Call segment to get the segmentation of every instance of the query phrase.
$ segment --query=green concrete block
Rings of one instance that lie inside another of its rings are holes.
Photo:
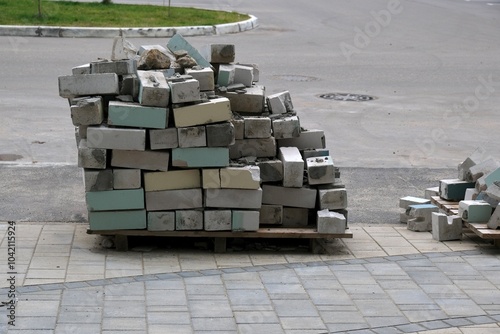
[[[117,211],[89,212],[89,218],[90,230],[113,230],[136,229],[146,229],[146,210],[128,210],[126,211]]]
[[[168,123],[168,113],[166,108],[158,107],[150,107],[142,106],[136,103],[126,103],[118,101],[112,101],[109,103],[108,118],[108,125],[124,126],[129,127],[139,127],[146,128],[163,129],[167,127]]]
[[[87,207],[89,211],[101,211],[124,210],[144,209],[145,205],[143,188],[138,189],[116,190],[109,191],[91,192],[86,192],[86,197]]]
[[[232,231],[257,231],[259,228],[259,211],[252,211],[236,210],[232,210]]]
[[[470,182],[464,181],[457,179],[445,179],[440,181],[440,196],[442,199],[449,200],[459,201],[464,199],[465,195],[466,189],[471,188],[475,188],[475,182]]]
[[[204,167],[225,167],[229,165],[229,149],[224,147],[198,147],[196,148],[178,148],[172,149],[172,166],[177,167],[197,168]]]
[[[195,59],[198,65],[204,68],[211,67],[211,64],[199,53],[197,49],[192,46],[189,42],[183,38],[180,34],[176,34],[168,41],[167,46],[168,49],[173,52],[181,50],[187,51],[190,56]]]

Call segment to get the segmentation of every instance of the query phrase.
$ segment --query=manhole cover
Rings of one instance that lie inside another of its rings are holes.
[[[311,76],[293,75],[276,75],[275,78],[281,80],[296,82],[304,82],[315,81],[319,79]]]
[[[375,98],[376,97],[365,95],[360,94],[342,93],[328,93],[324,94],[320,94],[319,97],[324,99],[340,101],[360,102],[374,100]]]

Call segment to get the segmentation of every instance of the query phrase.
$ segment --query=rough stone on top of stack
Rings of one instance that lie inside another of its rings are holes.
[[[122,37],[114,40],[111,61],[101,60],[73,68],[72,75],[59,77],[59,92],[61,97],[68,98],[78,146],[79,164],[83,169],[90,230],[146,229],[153,231],[195,230],[218,231],[254,231],[265,225],[287,227],[316,226],[319,233],[343,234],[347,226],[347,192],[340,180],[340,173],[326,148],[324,131],[302,129],[289,90],[266,95],[264,86],[255,84],[259,81],[258,65],[235,63],[235,46],[231,44],[212,44],[198,50],[177,33],[166,45],[146,45],[136,48]]]

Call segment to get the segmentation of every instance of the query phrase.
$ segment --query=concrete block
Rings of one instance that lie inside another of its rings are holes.
[[[130,59],[134,58],[137,54],[138,51],[136,47],[131,43],[122,37],[115,37],[113,43],[112,51],[111,56],[111,60],[115,60]]]
[[[220,189],[221,187],[220,170],[219,168],[215,169],[202,169],[202,188],[205,189],[213,188],[216,189]]]
[[[75,75],[80,75],[91,74],[90,71],[90,63],[86,63],[88,64],[85,64],[78,66],[72,68],[72,74]]]
[[[244,134],[245,130],[244,123],[244,119],[242,118],[232,118],[230,121],[233,125],[234,128],[235,140],[240,140],[244,139]]]
[[[140,189],[122,190],[101,191],[93,192],[88,192],[85,194],[87,207],[89,211],[102,211],[127,210],[144,209],[144,191],[141,187]]]
[[[269,138],[259,139],[251,139],[235,140],[235,144],[229,147],[229,153],[231,159],[238,159],[244,157],[251,156],[259,158],[270,157],[276,157],[276,142],[273,136]]]
[[[494,211],[489,220],[487,224],[488,228],[493,229],[497,229],[500,225],[500,204],[499,204]]]
[[[87,128],[87,144],[89,148],[117,149],[120,150],[132,150],[143,151],[145,150],[146,136],[146,130],[142,129],[134,129],[112,128],[104,126],[95,127],[93,126]]]
[[[124,211],[110,211],[90,212],[88,213],[90,230],[94,231],[103,230],[111,230],[109,231],[118,230],[145,229],[147,225],[146,212],[145,210],[128,210]]]
[[[146,170],[152,170],[167,171],[169,164],[169,159],[170,155],[169,152],[161,151],[142,151],[120,150],[112,150],[111,166],[115,167],[134,168]]]
[[[254,86],[244,89],[247,91],[244,93],[234,92],[230,92],[220,93],[220,95],[225,97],[229,99],[231,103],[231,110],[235,112],[241,113],[252,114],[260,114],[264,111],[265,99],[265,88],[262,86]]]
[[[500,167],[480,177],[476,182],[476,188],[479,192],[484,191],[492,184],[496,181],[500,181]]]
[[[195,168],[212,167],[225,167],[229,165],[229,151],[227,148],[217,147],[201,147],[197,148],[178,148],[172,149],[172,166],[177,167]]]
[[[442,213],[432,212],[432,233],[433,239],[439,241],[460,240],[462,237],[462,219],[458,216],[448,216]]]
[[[323,210],[324,209],[334,210],[345,209],[347,208],[347,192],[345,188],[338,188],[336,189],[319,189],[318,192],[319,208]]]
[[[206,45],[200,49],[200,53],[208,62],[216,64],[228,64],[234,62],[235,58],[235,44],[209,44],[211,45]]]
[[[316,189],[302,188],[287,188],[279,186],[269,185],[263,185],[262,188],[263,192],[262,197],[262,204],[270,204],[281,205],[291,207],[309,208],[314,209],[316,205],[317,191]]]
[[[495,181],[497,182],[493,182],[488,188],[485,193],[491,198],[495,199],[500,201],[500,181]]]
[[[204,68],[207,67],[211,67],[210,62],[205,59],[196,48],[195,48],[186,40],[179,34],[176,34],[168,41],[167,46],[168,49],[173,52],[177,51],[184,50],[196,61],[198,65]]]
[[[191,76],[199,82],[199,85],[200,91],[215,91],[214,72],[211,68],[207,67],[208,68],[196,69],[192,69],[186,68],[185,71],[186,74]]]
[[[158,44],[154,45],[142,45],[140,46],[138,51],[137,52],[138,55],[141,55],[147,51],[154,49],[156,49],[163,53],[168,54],[169,53],[167,49],[163,46]]]
[[[277,159],[260,159],[256,161],[256,165],[260,168],[260,172],[261,182],[278,182],[283,180],[283,164],[281,160]]]
[[[269,95],[267,98],[267,103],[268,107],[272,114],[282,114],[293,111],[294,107],[292,101],[289,91],[284,91],[279,93]]]
[[[470,176],[469,172],[471,167],[472,167],[481,162],[485,160],[486,156],[486,152],[485,150],[481,148],[477,148],[472,154],[461,163],[458,166],[458,179],[466,181],[472,181],[472,179],[468,179]]]
[[[424,198],[429,200],[434,196],[439,196],[439,186],[435,187],[432,187],[425,189],[424,196]]]
[[[281,147],[296,147],[300,150],[311,149],[325,149],[325,138],[323,130],[307,130],[301,132],[299,137],[293,138],[280,139],[277,144]]]
[[[278,157],[283,163],[283,187],[303,187],[304,169],[304,162],[301,155],[299,151],[296,147],[280,147]]]
[[[175,213],[175,230],[203,230],[203,210],[177,210]]]
[[[272,123],[273,135],[276,139],[295,138],[300,136],[301,131],[300,122],[298,116],[289,116],[287,117],[273,118]]]
[[[180,189],[201,188],[201,180],[200,171],[197,169],[191,169],[189,170],[182,170],[162,172],[148,172],[144,173],[145,192],[153,191],[170,190]]]
[[[340,213],[327,210],[321,210],[317,212],[317,229],[318,233],[341,234],[345,233],[346,227],[347,227],[346,223],[346,219],[344,215]]]
[[[330,156],[325,157],[321,157],[311,158],[306,159],[306,167],[308,179],[308,183],[311,185],[326,184],[335,183],[335,171],[333,161]]]
[[[442,199],[449,200],[458,201],[463,200],[465,196],[465,192],[467,188],[475,188],[475,182],[469,182],[456,179],[444,179],[439,181],[440,186],[440,196]]]
[[[204,229],[207,231],[227,231],[232,229],[232,214],[231,210],[204,210]]]
[[[272,133],[272,128],[271,119],[268,117],[244,117],[244,138],[267,138],[271,137]]]
[[[259,228],[259,211],[234,210],[232,212],[232,231],[257,231]]]
[[[133,100],[138,101],[139,97],[139,85],[140,87],[139,80],[136,74],[128,74],[130,75],[126,75],[122,76],[121,86],[120,91],[120,95],[127,95],[132,96]]]
[[[243,63],[239,63],[238,61],[237,65],[241,65],[249,67],[252,67],[253,71],[253,80],[254,82],[258,82],[260,79],[260,70],[258,64]]]
[[[264,204],[261,206],[259,218],[260,225],[282,225],[283,223],[283,206],[279,205],[270,205]]]
[[[84,186],[86,192],[97,191],[104,191],[113,190],[113,174],[111,169],[97,170],[88,169],[84,169]]]
[[[227,208],[250,209],[260,209],[262,202],[262,189],[253,190],[245,189],[210,189],[204,189],[205,206],[212,208]]]
[[[114,73],[118,75],[123,75],[132,74],[136,71],[137,65],[135,59],[128,59],[126,60],[122,60],[110,61],[104,60],[92,62],[90,64],[90,70],[91,74]]]
[[[155,212],[148,212],[147,217],[148,218],[147,225],[147,229],[150,231],[175,231],[175,211],[157,211]]]
[[[410,205],[423,204],[431,204],[430,199],[422,198],[411,196],[407,196],[399,199],[399,207],[404,209],[406,210]]]
[[[254,81],[253,72],[253,68],[251,67],[240,65],[234,65],[234,83],[240,83],[246,86],[246,87],[250,87],[252,86]]]
[[[474,188],[467,188],[464,196],[464,200],[475,200],[479,194],[479,192]]]
[[[104,119],[103,106],[101,97],[91,97],[87,98],[78,99],[75,104],[70,107],[71,113],[71,117],[72,121],[75,126],[88,125],[98,125],[102,123]]]
[[[206,132],[205,126],[196,126],[194,127],[188,127],[178,128],[178,142],[180,148],[201,147],[207,147]]]
[[[227,64],[229,65],[220,65],[218,70],[217,77],[217,85],[222,87],[226,87],[234,83],[235,71],[235,66],[231,64]]]
[[[235,138],[234,127],[231,122],[221,122],[223,123],[211,124],[206,125],[206,129],[207,145],[209,147],[227,147],[235,143]]]
[[[59,95],[64,98],[68,98],[74,96],[101,95],[119,95],[119,80],[118,75],[111,73],[105,74],[89,74],[65,76],[61,76],[58,78],[59,88]]]
[[[107,153],[106,149],[101,149],[89,148],[87,144],[87,140],[81,139],[79,143],[78,150],[78,167],[84,168],[95,169],[105,169],[107,165]]]
[[[499,168],[500,167],[500,163],[494,159],[492,158],[491,158],[487,160],[479,163],[471,167],[470,168],[467,174],[466,180],[474,182],[476,181],[481,177]]]
[[[500,201],[496,199],[489,196],[488,195],[486,192],[480,192],[475,199],[476,200],[481,200],[486,202],[493,208],[495,208],[500,202]]]
[[[327,149],[308,149],[301,151],[301,153],[304,160],[310,158],[319,157],[323,157],[330,156],[330,151]]]
[[[461,218],[463,220],[470,223],[484,223],[489,221],[491,217],[492,211],[492,207],[486,202],[481,200],[469,201],[463,200],[459,202],[459,210],[458,214]]]
[[[142,184],[141,179],[141,169],[122,169],[116,168],[112,170],[113,172],[113,189],[136,189],[141,188]]]
[[[260,171],[259,167],[255,166],[246,166],[244,167],[229,167],[220,169],[221,188],[246,189],[260,189]]]
[[[202,191],[200,187],[196,189],[187,189],[171,190],[148,192],[145,193],[147,211],[160,211],[202,208],[203,204]]]
[[[176,127],[184,127],[216,123],[231,120],[232,114],[229,100],[226,98],[217,98],[205,102],[193,105],[176,108],[173,108],[173,114]]]
[[[170,86],[171,94],[171,102],[175,104],[200,101],[201,97],[200,96],[200,86],[198,81],[194,79],[189,79],[184,81],[174,82],[169,81],[168,84]]]
[[[128,103],[117,101],[110,101],[108,108],[108,125],[131,127],[161,129],[165,129],[168,124],[168,110],[164,107],[152,107],[142,106],[137,103]]]
[[[138,100],[141,105],[147,106],[158,107],[162,107],[166,108],[169,104],[170,98],[170,88],[164,76],[161,72],[137,70],[137,77],[139,81],[139,89]]]
[[[282,227],[304,227],[308,225],[309,217],[309,209],[302,208],[283,207],[283,220]]]
[[[417,204],[415,205],[410,205],[407,210],[408,222],[407,229],[409,230],[421,232],[430,231],[432,230],[432,212],[437,212],[440,210],[437,206],[430,204]]]
[[[149,134],[150,146],[151,150],[168,149],[175,148],[179,147],[178,138],[178,132],[177,128],[166,128],[168,129],[154,130],[149,130]]]

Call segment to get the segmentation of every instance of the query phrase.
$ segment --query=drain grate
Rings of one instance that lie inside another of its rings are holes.
[[[328,93],[324,94],[320,94],[319,97],[324,99],[340,101],[359,102],[369,101],[375,99],[375,97],[367,95],[358,94],[344,93]]]

